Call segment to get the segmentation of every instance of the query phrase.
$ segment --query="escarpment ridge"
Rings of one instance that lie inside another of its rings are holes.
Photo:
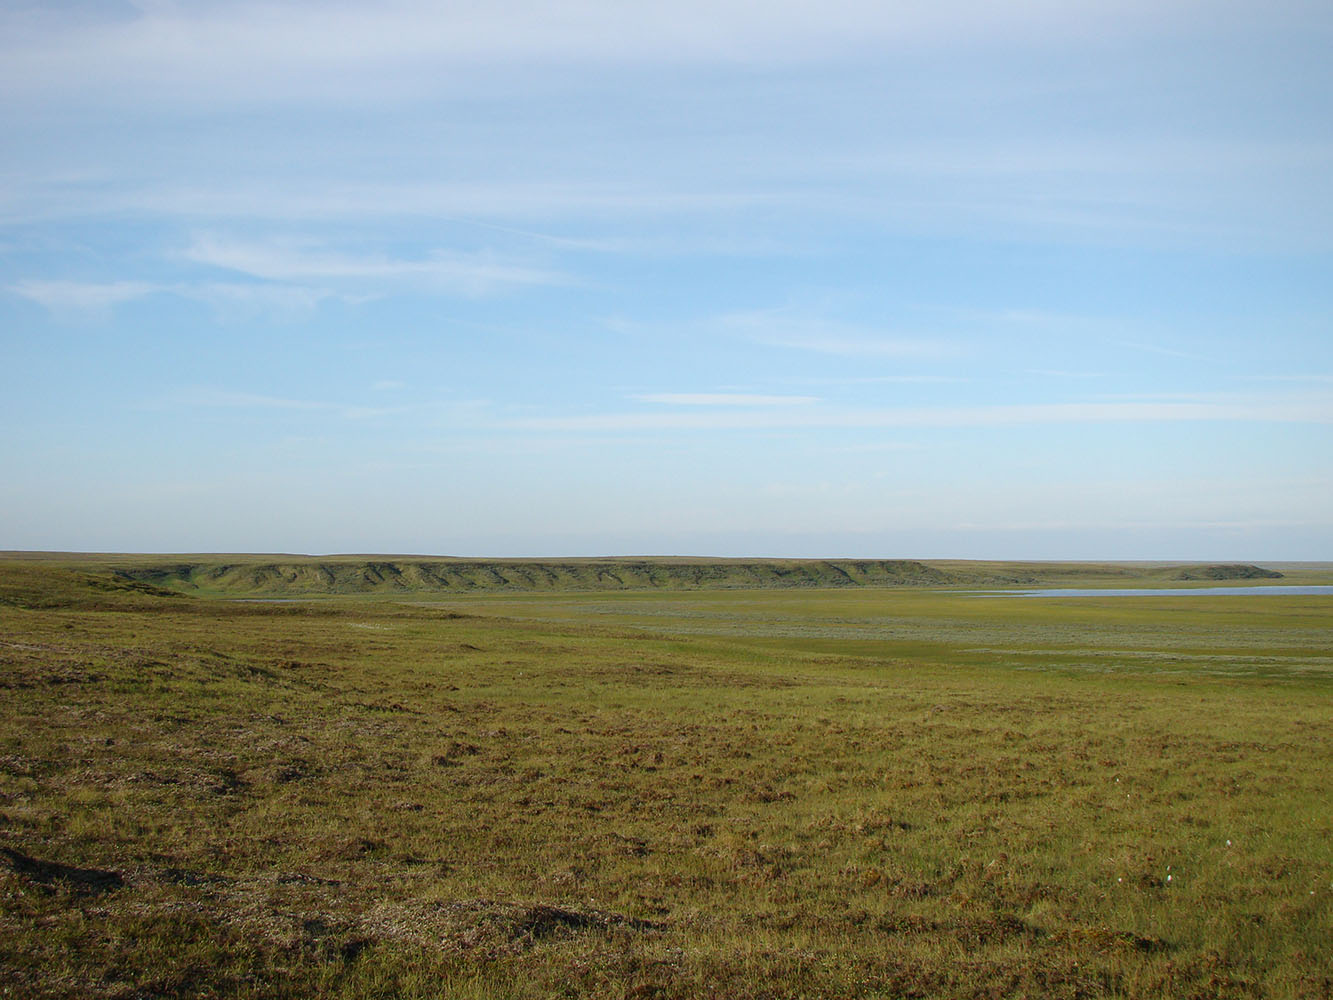
[[[1093,563],[882,559],[719,559],[695,557],[635,557],[543,559],[476,559],[412,556],[194,555],[174,556],[54,553],[0,553],[0,561],[15,568],[59,567],[80,573],[87,586],[144,597],[171,595],[227,597],[277,597],[495,592],[562,592],[891,587],[961,587],[972,588],[1094,585],[1167,584],[1178,581],[1241,581],[1282,578],[1283,573],[1250,564]]]

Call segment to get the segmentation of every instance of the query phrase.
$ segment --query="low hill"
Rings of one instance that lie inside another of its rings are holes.
[[[338,595],[455,594],[474,592],[568,592],[859,587],[957,587],[987,589],[1008,587],[1169,585],[1174,582],[1276,579],[1284,574],[1249,564],[1188,565],[1153,563],[1000,562],[839,559],[817,560],[665,558],[494,560],[383,556],[205,555],[179,557],[53,553],[0,553],[0,603],[15,606],[126,606],[184,595],[269,598]]]
[[[1270,569],[1266,569],[1250,564],[1220,564],[1182,567],[1172,578],[1182,581],[1216,581],[1262,579],[1282,579],[1284,574]]]
[[[1257,567],[1216,567],[1165,567],[1124,564],[937,562],[909,560],[727,560],[670,558],[652,559],[484,560],[355,557],[209,560],[111,565],[114,577],[183,593],[274,596],[502,591],[575,591],[755,589],[815,587],[1024,586],[1061,585],[1075,581],[1100,582],[1243,579],[1281,576]],[[1183,577],[1185,571],[1200,575]]]
[[[79,608],[89,610],[123,610],[158,606],[163,598],[180,601],[184,594],[176,590],[169,590],[135,578],[111,573],[91,567],[87,570],[45,565],[40,563],[0,561],[0,607],[8,606],[35,610],[49,608]]]
[[[496,591],[558,591],[728,589],[849,586],[942,586],[957,582],[953,575],[919,562],[906,560],[694,561],[636,559],[523,561],[426,560],[422,559],[310,560],[263,562],[188,562],[160,565],[111,567],[115,577],[187,593],[276,595]]]

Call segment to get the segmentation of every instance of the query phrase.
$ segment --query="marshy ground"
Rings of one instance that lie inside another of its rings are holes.
[[[1271,597],[1027,600],[908,588],[402,594],[258,604],[175,595],[103,570],[14,561],[0,566],[0,990],[31,997],[1330,997],[1333,982],[1333,597]]]

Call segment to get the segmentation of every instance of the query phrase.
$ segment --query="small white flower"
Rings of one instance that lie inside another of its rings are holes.
[[[1172,877],[1171,875],[1167,875],[1166,880],[1168,882],[1172,881]]]

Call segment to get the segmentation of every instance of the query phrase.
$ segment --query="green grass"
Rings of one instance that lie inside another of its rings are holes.
[[[304,604],[259,604],[170,596],[91,564],[65,567],[30,559],[0,565],[0,849],[0,989],[36,997],[793,997],[1323,997],[1333,990],[1333,601],[1326,597],[1012,599],[905,588],[409,595],[413,601],[336,596]]]

